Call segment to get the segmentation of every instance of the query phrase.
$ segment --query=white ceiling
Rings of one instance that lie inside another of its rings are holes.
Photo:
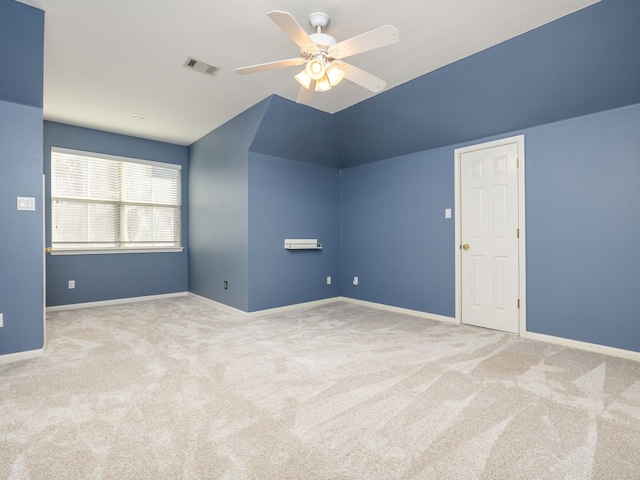
[[[269,10],[289,11],[309,33],[314,33],[307,19],[311,12],[326,11],[332,18],[326,31],[340,41],[387,24],[400,30],[400,43],[348,58],[349,62],[387,81],[387,89],[391,88],[599,1],[595,0],[404,0],[374,4],[369,0],[281,0],[277,1],[235,0],[230,1],[194,0],[169,1],[143,0],[17,0],[45,10],[44,116],[49,120],[184,145],[188,145],[271,94],[295,100],[299,87],[293,77],[301,67],[295,67],[241,76],[234,74],[234,68],[299,56],[299,48],[266,15]],[[333,114],[371,96],[371,92],[346,81],[330,91],[316,94],[309,105]],[[214,77],[190,70],[182,66],[189,56],[221,68]],[[134,112],[147,115],[146,121],[132,118]]]

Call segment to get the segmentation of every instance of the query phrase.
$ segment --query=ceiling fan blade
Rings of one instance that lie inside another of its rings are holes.
[[[383,90],[386,86],[386,82],[383,80],[373,75],[350,64],[344,63],[342,69],[345,74],[345,78],[373,92],[378,92]]]
[[[368,32],[351,38],[338,43],[329,48],[329,55],[335,58],[344,58],[395,43],[399,41],[399,30],[390,25],[387,25]]]
[[[306,32],[293,17],[290,13],[282,11],[274,10],[267,14],[271,20],[275,23],[302,49],[315,48],[315,43]]]
[[[279,68],[302,65],[307,61],[304,58],[300,57],[261,64],[237,68],[235,71],[236,74],[248,74],[260,72]]]
[[[315,88],[315,81],[312,81],[309,89],[301,87],[298,95],[295,103],[304,104],[309,103],[313,96]]]

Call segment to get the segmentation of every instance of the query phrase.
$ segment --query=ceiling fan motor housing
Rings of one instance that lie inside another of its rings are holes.
[[[323,33],[316,33],[308,35],[320,49],[325,51],[331,46],[337,43],[336,39],[330,35]]]

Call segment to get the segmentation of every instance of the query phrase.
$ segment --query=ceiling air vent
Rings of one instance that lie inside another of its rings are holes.
[[[220,70],[220,68],[206,63],[189,57],[185,63],[184,66],[190,69],[196,70],[196,71],[213,76]]]

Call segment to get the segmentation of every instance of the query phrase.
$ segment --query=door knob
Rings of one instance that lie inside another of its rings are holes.
[[[464,250],[465,250],[465,251],[470,249],[470,246],[467,244],[465,244],[460,247]]]

